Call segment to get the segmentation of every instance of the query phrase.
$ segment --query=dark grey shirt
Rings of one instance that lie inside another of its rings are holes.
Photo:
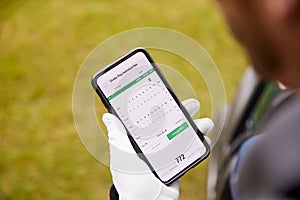
[[[242,146],[238,154],[238,160],[234,170],[231,174],[231,178],[230,180],[233,199],[300,199],[300,94],[296,93],[285,100],[272,110],[266,117],[258,131],[259,134],[247,140]]]

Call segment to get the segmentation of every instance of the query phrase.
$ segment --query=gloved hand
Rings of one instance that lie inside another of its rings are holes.
[[[108,130],[108,138],[110,149],[110,168],[114,185],[119,194],[119,199],[122,200],[175,200],[179,198],[179,180],[167,186],[158,180],[152,173],[147,165],[138,157],[129,140],[124,127],[117,117],[109,113],[105,113],[102,118],[102,119]],[[205,134],[211,131],[214,125],[211,119],[207,118],[193,120],[202,133]],[[182,102],[183,105],[192,117],[200,108],[200,103],[195,99],[188,99]],[[210,140],[207,136],[206,138],[210,144]]]

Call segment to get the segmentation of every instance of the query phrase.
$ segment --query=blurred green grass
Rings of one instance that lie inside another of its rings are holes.
[[[76,74],[83,60],[97,44],[114,34],[137,27],[154,26],[173,29],[188,35],[203,45],[218,66],[225,83],[228,100],[232,98],[239,79],[247,63],[244,53],[240,47],[231,37],[220,14],[216,3],[208,0],[174,1],[149,1],[135,0],[127,1],[105,0],[100,1],[92,0],[83,1],[75,0],[64,0],[60,1],[52,0],[37,1],[33,0],[19,1],[1,0],[0,5],[0,136],[0,199],[108,199],[108,192],[111,182],[109,169],[95,160],[85,149],[76,133],[72,115],[72,89]],[[206,163],[197,167],[182,178],[181,185],[181,199],[187,200],[198,199],[205,199],[206,193]],[[206,99],[201,105],[209,104]],[[209,115],[204,111],[203,115]]]

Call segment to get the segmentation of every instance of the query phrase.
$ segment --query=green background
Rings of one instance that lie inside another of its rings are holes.
[[[120,32],[133,28],[154,26],[177,30],[193,38],[205,48],[218,66],[224,80],[228,100],[232,99],[239,80],[248,62],[242,49],[235,41],[228,30],[216,2],[207,0],[192,0],[188,1],[176,0],[149,1],[139,0],[122,1],[112,0],[88,0],[84,1],[74,0],[28,0],[24,1],[10,0],[0,0],[0,139],[0,199],[108,199],[108,191],[111,184],[111,178],[108,167],[101,164],[90,155],[82,144],[75,129],[72,113],[72,89],[77,71],[85,58],[95,46],[109,37]],[[194,199],[206,199],[206,179],[207,161],[188,173],[181,179],[181,199],[187,200]],[[203,98],[202,105],[209,104],[208,98]],[[210,113],[204,109],[202,116],[206,116]]]

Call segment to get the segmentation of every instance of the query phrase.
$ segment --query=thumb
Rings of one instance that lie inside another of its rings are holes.
[[[131,144],[127,135],[127,133],[123,125],[120,121],[115,115],[108,113],[104,113],[102,117],[102,119],[107,129],[108,133],[108,140],[109,144],[119,149],[129,153],[133,153],[135,152]]]
[[[104,113],[102,117],[102,121],[103,121],[108,131],[109,132],[118,131],[123,133],[126,134],[126,131],[123,125],[118,118],[114,115],[110,113]]]

